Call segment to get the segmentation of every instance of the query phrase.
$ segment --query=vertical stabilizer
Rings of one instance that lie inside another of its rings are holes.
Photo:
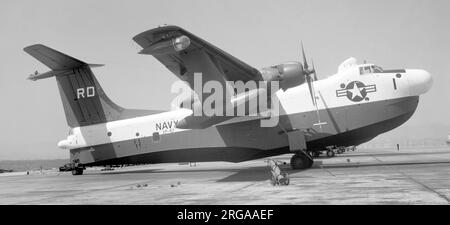
[[[47,73],[31,75],[29,79],[36,80],[52,77],[56,78],[64,109],[68,125],[72,127],[84,126],[116,120],[120,118],[121,114],[124,109],[110,100],[104,92],[91,70],[89,65],[79,60],[52,49],[43,45],[32,45],[23,50],[53,70]]]

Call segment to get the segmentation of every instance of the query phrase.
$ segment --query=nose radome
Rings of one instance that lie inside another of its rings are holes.
[[[427,91],[431,89],[433,82],[433,81],[432,77],[430,73],[424,70],[412,69],[408,70],[406,70],[406,72],[408,79],[410,87],[410,93],[414,95],[418,95],[426,93]]]

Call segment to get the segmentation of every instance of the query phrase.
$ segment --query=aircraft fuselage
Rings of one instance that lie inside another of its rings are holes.
[[[77,160],[85,166],[124,164],[221,161],[239,162],[259,158],[289,153],[289,142],[281,127],[261,127],[259,118],[236,118],[221,124],[203,129],[177,129],[177,123],[192,113],[189,109],[177,109],[169,112],[73,128],[70,137],[58,144],[62,148],[70,149],[71,160]],[[413,114],[418,104],[419,96],[431,87],[431,76],[424,70],[403,70],[363,73],[361,68],[371,65],[353,65],[349,68],[340,70],[337,74],[314,82],[314,94],[317,104],[313,103],[306,83],[286,90],[279,90],[276,95],[283,110],[280,116],[282,121],[289,119],[294,128],[304,130],[308,151],[317,151],[333,145],[344,146],[359,145],[406,122]]]

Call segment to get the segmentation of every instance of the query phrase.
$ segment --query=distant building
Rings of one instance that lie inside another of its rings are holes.
[[[0,168],[0,173],[6,173],[13,172],[13,170],[1,169]]]

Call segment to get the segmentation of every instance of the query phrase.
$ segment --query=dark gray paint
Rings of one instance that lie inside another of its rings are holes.
[[[136,137],[136,139],[71,150],[71,160],[76,160],[85,165],[97,165],[120,164],[204,161],[227,161],[236,162],[274,155],[283,154],[289,152],[289,142],[285,132],[298,129],[304,131],[307,146],[309,151],[321,150],[330,145],[348,146],[360,144],[398,126],[406,121],[414,112],[417,106],[419,96],[389,100],[334,108],[319,111],[321,122],[328,122],[321,129],[313,124],[318,123],[316,111],[307,112],[283,116],[279,119],[281,125],[274,127],[260,127],[260,119],[239,120],[203,129],[189,130],[161,135],[161,141],[153,142],[151,137]],[[106,95],[90,69],[88,64],[42,45],[33,45],[24,50],[52,69],[59,72],[35,78],[40,79],[55,76],[57,81],[68,123],[72,127],[80,127],[83,134],[84,126],[152,114],[155,111],[137,110],[127,110],[113,103]],[[233,58],[215,47],[194,36],[189,36],[196,47],[203,47],[208,50],[209,59],[213,61],[216,67],[235,69],[236,74],[235,80],[242,80],[241,72],[254,69],[236,59],[233,64],[225,59]],[[77,99],[76,93],[77,88],[94,87],[96,92],[95,96]],[[170,30],[176,32],[186,32],[175,27],[168,27],[157,30],[163,32]],[[150,33],[145,32],[134,40],[146,41]],[[196,63],[190,63],[195,69],[206,68]],[[211,58],[212,52],[220,57],[216,59]],[[255,73],[252,78],[257,77],[261,74]],[[108,132],[105,126],[104,131],[106,136]],[[185,58],[186,62],[192,58]]]
[[[259,120],[255,119],[211,127],[204,129],[192,130],[162,135],[160,143],[153,143],[151,137],[142,138],[85,148],[71,150],[71,160],[80,159],[81,163],[88,165],[100,165],[145,163],[221,161],[239,162],[264,157],[288,153],[289,149],[287,136],[280,127],[264,128],[260,127]],[[326,121],[327,125],[323,126],[322,132],[317,128],[305,128],[308,150],[322,150],[326,147],[334,145],[343,146],[358,145],[367,141],[402,124],[409,119],[414,112],[418,104],[419,96],[416,96],[363,104],[361,104],[324,110],[320,110],[322,121]],[[316,115],[315,111],[289,115],[290,121],[303,121],[304,127],[312,127]],[[305,118],[308,124],[304,124]]]
[[[34,80],[44,79],[55,76],[57,82],[63,105],[68,125],[71,127],[76,127],[108,122],[112,121],[125,119],[154,114],[164,112],[157,110],[145,110],[125,109],[119,106],[109,99],[92,72],[90,66],[96,67],[101,65],[93,64],[89,64],[43,45],[37,44],[25,48],[23,50],[51,69],[52,71],[41,74],[32,75],[27,79]],[[93,87],[95,91],[95,95],[91,97],[77,98],[77,89],[82,88],[86,90],[87,87]]]

